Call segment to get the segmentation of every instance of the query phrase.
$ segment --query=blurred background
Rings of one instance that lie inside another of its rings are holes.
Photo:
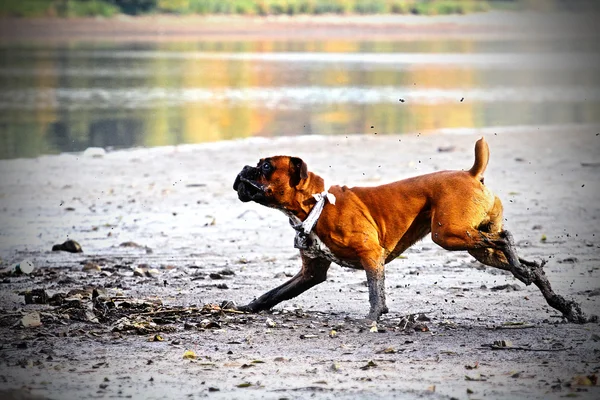
[[[598,2],[547,0],[330,0],[224,0],[2,0],[0,8],[0,158],[15,158],[84,150],[89,147],[120,148],[206,142],[256,136],[484,132],[499,132],[524,127],[565,127],[597,123],[600,119],[599,38],[594,19]]]

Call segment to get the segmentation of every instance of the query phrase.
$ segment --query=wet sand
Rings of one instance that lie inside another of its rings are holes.
[[[0,327],[0,388],[55,398],[125,397],[142,398],[184,397],[245,398],[392,398],[558,398],[570,395],[591,399],[599,397],[598,387],[582,385],[584,376],[597,376],[600,365],[599,324],[567,325],[553,308],[548,307],[536,287],[526,287],[503,272],[477,264],[467,253],[443,251],[427,238],[388,265],[386,284],[390,313],[382,318],[375,333],[361,321],[369,309],[364,273],[332,265],[326,282],[262,315],[213,314],[174,319],[160,332],[165,341],[149,341],[155,333],[115,332],[115,323],[94,323],[61,317],[57,307],[44,304],[25,304],[21,291],[44,288],[50,295],[75,289],[101,289],[108,296],[159,301],[166,307],[197,307],[229,300],[242,304],[285,281],[299,269],[300,260],[292,245],[294,233],[283,214],[254,204],[240,203],[231,187],[236,174],[244,166],[268,155],[287,154],[302,157],[328,184],[375,185],[442,169],[462,169],[471,167],[474,141],[483,133],[492,149],[485,183],[503,199],[507,229],[511,230],[523,258],[550,260],[545,271],[558,294],[577,300],[587,314],[597,313],[600,284],[598,217],[600,127],[590,126],[434,135],[380,135],[254,139],[172,147],[115,151],[96,158],[89,153],[0,161],[1,257],[5,266],[28,257],[37,266],[32,276],[2,276]],[[69,238],[79,241],[85,252],[78,254],[50,251],[52,246]],[[41,312],[42,327],[20,328],[22,312]],[[411,329],[402,316],[418,313],[427,315],[426,331]],[[134,276],[133,268],[156,268],[154,277]],[[492,350],[488,345],[501,340],[513,342],[511,348]],[[183,360],[185,350],[194,350],[197,360]],[[100,270],[82,271],[85,263],[96,263]],[[139,247],[119,245],[134,241]]]

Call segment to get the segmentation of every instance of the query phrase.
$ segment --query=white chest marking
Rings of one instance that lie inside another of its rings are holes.
[[[324,258],[341,266],[356,269],[361,269],[361,266],[352,263],[348,261],[343,260],[339,258],[332,252],[314,232],[310,232],[309,236],[310,242],[310,246],[306,249],[300,250],[301,254],[309,258]],[[298,218],[290,213],[285,214],[296,224],[300,222]]]

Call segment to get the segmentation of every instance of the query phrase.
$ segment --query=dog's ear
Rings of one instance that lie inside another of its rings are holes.
[[[307,164],[301,159],[296,157],[290,157],[290,185],[295,188],[300,182],[302,180],[307,178],[308,176]]]

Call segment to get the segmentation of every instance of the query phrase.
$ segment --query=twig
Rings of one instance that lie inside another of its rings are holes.
[[[202,314],[203,308],[185,308],[181,309],[167,309],[149,312],[137,313],[132,313],[129,315],[145,316],[149,316],[165,314],[176,314],[193,313],[197,312]],[[246,314],[246,312],[237,310],[229,309],[214,310],[220,312],[239,314]],[[207,314],[210,312],[206,312],[203,314]]]
[[[486,329],[490,330],[494,330],[513,329],[524,329],[535,328],[535,325],[499,325],[501,326],[496,326],[486,327]]]
[[[292,391],[302,391],[306,390],[315,391],[332,391],[335,389],[333,388],[329,388],[317,386],[305,386],[307,387],[288,388],[276,389],[272,390],[273,392]]]
[[[543,352],[554,352],[570,350],[573,348],[571,347],[567,348],[553,349],[541,349],[522,347],[516,346],[518,347],[506,347],[490,345],[483,345],[480,347],[484,348],[488,348],[492,350],[518,350],[522,351]]]
[[[191,312],[197,312],[202,310],[198,308],[186,308],[184,309],[168,309],[149,312],[137,313],[132,313],[129,315],[148,316],[166,314],[179,314]]]

